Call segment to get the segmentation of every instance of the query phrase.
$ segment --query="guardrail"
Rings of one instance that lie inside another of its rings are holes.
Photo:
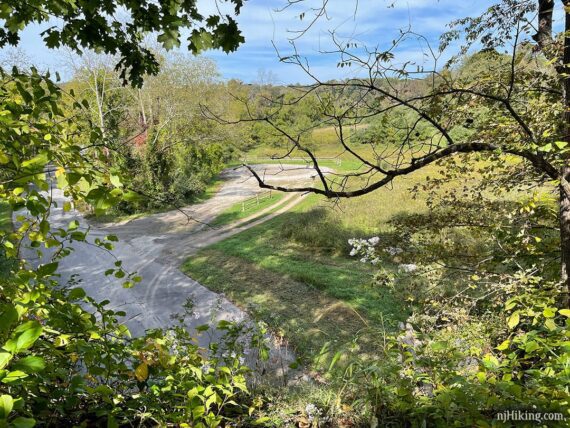
[[[272,192],[273,191],[270,190],[266,191],[257,193],[254,197],[242,201],[242,212],[246,211],[246,208],[253,206],[259,205],[261,200],[267,199],[271,199],[272,197]]]
[[[301,161],[309,163],[312,163],[312,160],[309,158],[293,157],[288,157],[281,159],[282,158],[263,157],[253,156],[243,157],[243,162],[246,163],[249,161],[292,161]],[[324,161],[333,161],[336,165],[340,166],[342,163],[342,159],[338,157],[320,157],[316,158],[317,162]]]

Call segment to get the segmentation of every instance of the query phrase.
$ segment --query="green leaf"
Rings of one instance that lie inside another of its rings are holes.
[[[83,298],[87,295],[86,294],[83,288],[78,287],[73,289],[72,289],[69,294],[68,297],[70,301],[78,300]]]
[[[510,340],[508,339],[504,341],[503,342],[495,348],[498,350],[502,351],[507,350],[510,344]]]
[[[7,366],[7,365],[10,361],[12,358],[12,354],[7,352],[0,352],[0,369],[2,369]]]
[[[558,327],[556,323],[555,323],[553,319],[547,319],[545,323],[545,326],[549,329],[547,330],[553,331],[557,329]]]
[[[560,314],[566,317],[570,317],[570,309],[561,309],[563,310],[559,310],[559,314]]]
[[[49,276],[56,272],[56,271],[58,267],[58,262],[53,262],[48,264],[40,265],[37,271],[38,276],[43,277]]]
[[[19,360],[14,363],[14,368],[22,371],[26,373],[36,373],[42,371],[45,367],[45,363],[42,357],[35,356],[29,356]]]
[[[118,187],[122,187],[123,185],[121,181],[119,176],[112,174],[110,176],[110,181],[113,186]]]
[[[123,198],[125,201],[134,202],[141,200],[141,195],[133,191],[127,191],[123,196]]]
[[[532,340],[532,341],[527,342],[525,346],[525,352],[527,353],[531,353],[536,350],[540,348],[540,347],[536,341]]]
[[[123,288],[128,289],[133,288],[135,284],[133,281],[128,280],[124,282],[123,282],[122,286]]]
[[[30,321],[22,325],[17,330],[24,326],[26,327],[22,329],[23,331],[18,337],[16,341],[16,353],[26,349],[30,348],[40,336],[43,330],[42,326],[36,321]]]
[[[3,383],[8,384],[16,382],[25,378],[29,376],[24,372],[19,370],[15,370],[8,373],[2,380]]]
[[[0,164],[5,164],[10,162],[10,157],[4,153],[5,152],[0,151]]]
[[[549,143],[545,145],[538,148],[538,151],[545,152],[547,153],[551,151],[553,147],[551,143]]]
[[[550,308],[548,307],[544,309],[543,314],[546,318],[552,318],[555,316],[557,309],[555,308]]]
[[[36,423],[35,419],[31,418],[18,417],[12,421],[11,422],[12,426],[16,428],[33,428],[36,424]]]
[[[507,323],[509,328],[511,329],[515,328],[519,323],[520,319],[520,317],[518,310],[517,312],[514,312],[509,318]]]
[[[13,398],[9,395],[1,395],[0,398],[0,419],[7,419],[13,408]]]
[[[488,354],[483,357],[483,364],[486,368],[490,369],[494,369],[498,368],[500,364],[498,359],[493,355],[492,354]]]
[[[164,33],[160,34],[157,39],[163,46],[166,50],[170,50],[176,47],[180,46],[179,36],[179,32],[175,29],[165,29]]]
[[[44,152],[28,160],[24,161],[21,163],[21,167],[24,168],[42,166],[46,165],[48,162],[48,154]]]

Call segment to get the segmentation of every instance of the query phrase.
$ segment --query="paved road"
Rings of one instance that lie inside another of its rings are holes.
[[[247,321],[247,315],[224,297],[213,292],[182,273],[178,268],[180,262],[200,248],[267,220],[290,208],[300,201],[300,195],[288,195],[279,210],[259,220],[246,219],[216,230],[205,224],[230,206],[259,192],[257,183],[244,168],[226,171],[223,175],[226,181],[218,194],[203,203],[176,211],[157,214],[120,224],[90,224],[89,243],[75,242],[71,254],[62,260],[59,271],[63,282],[75,278],[81,281],[81,285],[89,295],[98,300],[110,300],[109,308],[127,312],[126,322],[133,335],[142,335],[146,329],[167,327],[175,323],[174,317],[184,312],[183,304],[192,302],[193,316],[186,319],[186,325],[191,330],[197,326],[221,320]],[[312,169],[296,166],[258,165],[258,169],[264,172],[269,182],[285,184],[308,182],[314,173]],[[53,189],[53,198],[59,208],[54,208],[50,218],[56,228],[78,219],[84,228],[87,223],[78,211],[63,212],[62,208],[65,198],[60,190]],[[126,289],[121,286],[121,280],[104,275],[104,271],[112,267],[118,257],[127,271],[136,271],[144,279],[132,289]],[[92,245],[96,238],[101,238],[109,234],[115,234],[120,238],[111,254]],[[205,336],[200,340],[204,346],[210,339]],[[273,351],[283,357],[281,348]],[[23,251],[24,257],[32,253]]]

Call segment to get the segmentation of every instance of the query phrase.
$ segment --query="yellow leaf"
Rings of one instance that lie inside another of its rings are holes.
[[[501,350],[502,351],[508,349],[510,342],[510,341],[511,340],[507,339],[498,346],[496,348],[497,350]]]
[[[9,162],[10,160],[9,156],[4,153],[5,152],[0,151],[0,164],[5,164]]]
[[[148,365],[144,362],[143,361],[135,370],[135,377],[141,382],[142,382],[147,379],[149,374],[148,369]]]
[[[508,326],[511,330],[512,329],[518,325],[520,320],[520,317],[518,312],[515,312],[509,317],[508,322]]]
[[[547,319],[546,323],[545,321],[545,326],[551,331],[553,331],[557,329],[557,326],[555,322],[551,319]]]

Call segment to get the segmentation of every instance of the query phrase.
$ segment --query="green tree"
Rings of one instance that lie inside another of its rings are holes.
[[[157,425],[184,424],[200,427],[213,427],[243,418],[253,423],[249,415],[254,409],[247,406],[246,369],[240,361],[239,329],[231,323],[221,323],[217,328],[227,332],[227,348],[236,352],[228,356],[221,355],[219,347],[214,344],[207,359],[183,327],[149,333],[134,340],[120,320],[124,313],[106,308],[108,301],[96,302],[74,283],[58,283],[59,261],[73,250],[73,242],[87,242],[88,234],[76,220],[61,228],[50,223],[50,212],[55,209],[71,210],[73,201],[88,203],[101,213],[117,204],[137,197],[119,170],[109,165],[107,149],[112,149],[116,128],[103,109],[116,107],[100,88],[104,80],[98,70],[87,78],[95,85],[90,97],[97,103],[93,109],[87,100],[78,98],[70,85],[65,88],[33,68],[26,73],[14,68],[10,74],[0,69],[0,207],[16,212],[16,227],[0,230],[0,426],[12,427],[96,425],[115,426],[132,423]],[[178,43],[178,30],[203,22],[204,27],[194,28],[189,45],[195,51],[207,46],[233,49],[242,40],[232,18],[201,17],[194,2],[34,1],[25,3],[14,1],[1,3],[0,12],[4,27],[0,33],[1,44],[17,44],[20,31],[29,23],[42,23],[55,16],[63,21],[62,29],[52,28],[43,33],[48,46],[68,46],[77,51],[91,49],[119,55],[119,76],[139,87],[145,73],[156,73],[159,65],[154,55],[139,44],[143,36],[150,31],[160,31],[159,39],[168,48]],[[105,273],[122,279],[125,287],[132,287],[142,279],[134,273],[125,271],[118,259]],[[90,242],[104,251],[111,251],[117,238],[110,235]],[[19,258],[22,245],[28,246],[40,256],[41,264]],[[110,19],[118,7],[131,14],[130,22],[124,25]],[[57,188],[69,198],[62,207],[55,207],[51,191]],[[242,1],[233,1],[237,13]]]
[[[318,186],[292,187],[269,185],[251,168],[261,187],[290,192],[313,192],[331,198],[347,198],[360,196],[389,185],[395,180],[445,159],[458,155],[476,153],[495,159],[498,153],[517,158],[527,164],[529,174],[539,182],[553,182],[559,187],[561,279],[570,291],[570,197],[568,162],[570,87],[570,38],[567,33],[552,35],[552,15],[556,5],[554,1],[527,1],[504,0],[491,7],[480,17],[462,19],[452,23],[452,30],[442,36],[441,50],[449,49],[451,41],[463,40],[463,48],[445,68],[438,67],[438,49],[432,47],[434,67],[417,67],[409,62],[400,68],[393,62],[398,49],[412,40],[426,40],[413,31],[403,31],[387,50],[366,49],[355,43],[333,37],[341,68],[350,66],[363,71],[353,78],[340,81],[325,81],[319,78],[297,53],[280,59],[284,62],[297,65],[312,79],[313,84],[305,86],[299,101],[310,93],[327,90],[330,96],[322,99],[323,120],[336,127],[339,150],[346,152],[362,165],[362,170],[332,176],[324,174],[318,162],[313,163],[319,177]],[[351,145],[346,128],[371,118],[393,117],[395,112],[406,112],[410,122],[390,146],[382,150],[375,149],[372,156]],[[297,130],[283,127],[274,119],[275,115],[252,114],[246,120],[266,123],[290,142],[291,149],[284,156],[299,154],[315,158],[305,135]],[[472,72],[465,74],[466,66],[457,73],[455,61],[476,43],[482,44],[486,51],[471,59]],[[570,4],[563,0],[559,5],[565,17],[566,31],[570,30]],[[510,49],[508,57],[493,54],[494,49]],[[466,124],[471,132],[458,132]],[[539,29],[532,39],[528,35]],[[565,305],[570,305],[567,292]],[[480,71],[475,75],[475,63]],[[537,11],[538,19],[532,20]]]
[[[221,16],[217,14],[206,16],[200,13],[197,2],[190,0],[175,2],[167,0],[154,1],[100,0],[94,1],[82,0],[78,1],[66,0],[34,0],[23,2],[17,0],[3,1],[0,8],[0,18],[3,22],[3,27],[0,31],[0,47],[8,45],[18,46],[21,31],[29,24],[49,23],[52,19],[61,20],[62,26],[53,25],[41,33],[48,48],[68,47],[79,53],[88,49],[95,51],[118,56],[117,68],[124,83],[130,82],[134,86],[141,86],[145,74],[155,75],[159,69],[159,63],[154,53],[143,45],[144,37],[149,34],[156,33],[158,42],[167,50],[181,46],[181,32],[186,29],[190,29],[191,33],[184,44],[195,54],[205,49],[220,48],[227,52],[235,50],[244,40],[234,18],[229,15]],[[233,13],[238,15],[243,5],[243,0],[227,0],[233,7]],[[127,16],[125,22],[118,21],[114,15],[119,14]]]

